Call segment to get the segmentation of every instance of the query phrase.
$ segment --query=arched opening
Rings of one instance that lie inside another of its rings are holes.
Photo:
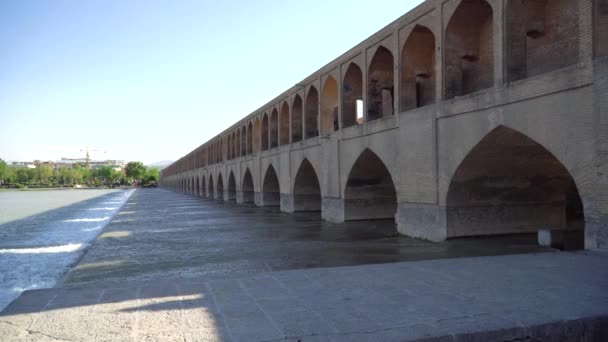
[[[311,163],[306,159],[304,159],[301,164],[295,178],[293,193],[294,201],[294,211],[321,211],[321,191],[317,175]]]
[[[253,141],[253,136],[254,131],[252,122],[250,122],[247,128],[247,144],[246,146],[247,150],[246,152],[248,155],[253,153],[254,148]],[[258,132],[259,130],[259,122],[256,118],[256,122],[258,122]],[[256,140],[259,141],[259,135]]]
[[[253,139],[252,143],[253,149],[253,153],[259,153],[260,151],[261,135],[261,131],[260,122],[259,118],[256,118],[255,121],[253,132]]]
[[[321,124],[321,133],[324,135],[330,134],[339,129],[338,122],[338,83],[333,77],[329,76],[326,81],[323,90],[322,101]]]
[[[237,129],[235,136],[236,141],[235,152],[235,158],[240,157],[241,155],[241,133],[240,129],[241,128]]]
[[[367,108],[369,121],[392,115],[394,112],[394,64],[392,53],[381,45],[377,50],[372,59],[369,68],[368,78],[367,99],[368,104]]]
[[[207,189],[207,185],[206,178],[203,174],[201,186],[201,197],[208,197]]]
[[[608,0],[594,0],[593,18],[594,24],[593,30],[594,34],[594,56],[599,57],[608,56]]]
[[[302,101],[299,95],[296,95],[293,102],[292,106],[291,129],[292,138],[292,142],[297,142],[302,140],[303,124],[303,108]]]
[[[248,168],[247,168],[244,175],[241,190],[242,188],[242,199],[243,203],[253,203],[254,201],[254,187],[253,178]]]
[[[208,197],[213,198],[215,197],[214,184],[213,176],[211,174],[209,178],[208,191]]]
[[[224,145],[223,140],[221,137],[218,141],[217,147],[218,151],[216,152],[218,152],[217,157],[218,155],[218,163],[223,161],[224,159]]]
[[[401,55],[401,65],[400,110],[405,111],[435,103],[435,38],[433,32],[424,26],[416,25],[407,40],[403,48]]]
[[[491,6],[484,0],[462,0],[448,23],[445,38],[445,95],[446,99],[464,95],[491,87],[494,81],[493,72],[494,59],[493,48],[493,14]]]
[[[227,142],[228,149],[228,153],[227,158],[228,160],[232,159],[232,156],[231,151],[234,150],[230,147],[232,147],[232,136],[233,135],[229,134],[227,140],[228,138],[228,144]]]
[[[273,148],[278,146],[278,112],[276,108],[272,110],[270,120],[270,148]]]
[[[343,82],[342,97],[342,128],[347,127],[363,123],[363,119],[359,117],[357,108],[358,106],[358,101],[362,101],[363,97],[363,79],[362,72],[358,65],[354,63],[351,63],[346,71]]]
[[[247,126],[244,125],[241,130],[240,136],[240,156],[245,156],[247,153]]]
[[[197,175],[195,183],[195,195],[199,197],[201,196],[201,190],[200,179]]]
[[[574,181],[567,170],[556,157],[542,146],[528,137],[510,128],[499,126],[484,137],[466,156],[453,175],[449,187],[446,202],[447,237],[527,233],[535,233],[541,228],[559,231],[566,231],[569,235],[569,246],[583,247],[584,220],[583,205]]]
[[[276,172],[273,166],[269,165],[266,172],[263,183],[262,192],[262,201],[264,206],[280,206],[280,190],[278,177]]]
[[[344,214],[345,220],[386,219],[394,219],[395,214],[397,207],[397,200],[395,187],[390,173],[384,164],[377,155],[367,148],[358,158],[354,164],[348,176],[344,197]]]
[[[269,144],[269,123],[268,114],[264,113],[262,121],[261,146],[262,150],[268,150]]]
[[[305,140],[313,137],[318,136],[318,127],[317,122],[318,112],[319,98],[318,93],[315,87],[311,86],[309,90],[306,98],[305,109]]]
[[[236,201],[236,183],[234,175],[232,171],[231,171],[229,176],[229,180],[227,196],[226,200],[231,201]]]
[[[280,121],[280,145],[285,145],[289,144],[289,126],[290,128],[289,120],[289,108],[288,103],[284,102],[281,108]]]
[[[510,0],[507,3],[506,17],[507,33],[507,76],[509,81],[515,81],[572,65],[577,63],[579,51],[578,12],[578,2],[570,0],[538,0],[532,1]]]
[[[221,173],[218,173],[217,189],[216,196],[217,199],[223,199],[224,197],[224,189],[223,178]]]

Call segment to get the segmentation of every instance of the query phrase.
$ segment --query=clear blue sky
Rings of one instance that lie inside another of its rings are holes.
[[[275,0],[248,1],[115,0],[77,1],[69,0],[0,1],[0,158],[7,160],[55,159],[81,156],[80,149],[86,146],[107,151],[106,155],[94,152],[93,158],[140,160],[146,163],[179,158],[315,71],[417,5],[422,0],[319,0],[297,1]]]

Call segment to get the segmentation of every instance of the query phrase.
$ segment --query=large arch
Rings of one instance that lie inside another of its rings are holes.
[[[254,150],[253,136],[254,130],[252,122],[249,122],[247,129],[247,140],[246,149],[247,147],[246,154],[248,155],[252,154]],[[256,118],[256,122],[258,122],[259,124],[259,122]],[[258,139],[259,142],[259,136],[257,139]]]
[[[484,0],[468,0],[461,2],[452,16],[447,26],[445,37],[444,57],[445,69],[445,98],[449,99],[471,93],[491,87],[494,81],[493,22],[493,14],[492,7]]]
[[[362,123],[362,120],[359,121],[357,109],[358,101],[363,101],[363,75],[360,67],[352,61],[347,69],[343,80],[342,99],[342,127],[348,127]]]
[[[276,108],[274,108],[271,113],[270,120],[270,148],[274,148],[278,146],[278,112]]]
[[[261,140],[261,149],[264,150],[268,150],[269,146],[269,120],[268,116],[265,112],[263,115],[262,123]]]
[[[452,176],[446,198],[446,221],[447,237],[525,233],[535,233],[541,228],[568,231],[570,238],[569,243],[570,247],[583,248],[584,224],[583,205],[575,183],[565,166],[547,149],[524,134],[504,126],[498,126],[477,143],[460,164]]]
[[[322,106],[320,122],[321,130],[321,135],[328,135],[339,129],[338,122],[338,83],[332,76],[328,76],[324,84],[321,104]]]
[[[226,201],[236,201],[236,182],[234,174],[232,171],[230,171],[228,183],[228,189]]]
[[[216,198],[219,199],[223,199],[224,197],[224,185],[223,178],[221,173],[218,173],[217,184]]]
[[[215,199],[214,182],[213,175],[211,175],[209,176],[208,189],[208,197],[213,199],[214,197]]]
[[[292,106],[291,127],[292,142],[298,142],[302,140],[303,128],[303,106],[301,97],[299,95],[295,95]]]
[[[305,140],[313,137],[318,136],[319,132],[318,127],[318,122],[319,96],[317,91],[315,87],[311,86],[308,91],[306,99],[305,108],[305,118],[304,122],[305,136]]]
[[[269,165],[266,171],[263,182],[262,191],[262,201],[264,206],[280,206],[280,189],[279,180],[276,172],[273,166]]]
[[[241,185],[242,197],[242,202],[245,203],[253,203],[254,201],[254,187],[253,178],[249,168],[247,168],[243,177],[242,186]]]
[[[397,209],[397,199],[395,187],[391,174],[380,158],[373,152],[369,149],[365,149],[358,158],[351,169],[346,184],[344,195],[344,220],[384,219],[395,219],[395,213]]]
[[[202,196],[201,195],[201,190],[200,179],[198,175],[196,176],[195,187],[195,195],[198,197]]]
[[[401,70],[400,75],[401,79],[400,88],[400,111],[405,111],[435,103],[436,84],[435,59],[435,38],[433,32],[426,27],[420,25],[416,25],[410,34],[402,50],[401,57]]]
[[[509,81],[515,81],[578,63],[579,47],[579,28],[578,2],[570,0],[544,0],[526,1],[508,0],[506,10],[506,48],[507,77]]]
[[[367,83],[367,118],[369,121],[392,115],[394,114],[394,63],[393,54],[383,46],[379,46],[370,62]]]
[[[279,122],[280,126],[279,133],[280,131],[279,144],[281,145],[285,145],[289,144],[289,138],[290,136],[289,131],[290,127],[289,118],[289,105],[285,101],[281,107],[280,118]]]
[[[322,203],[320,186],[317,174],[308,159],[304,159],[301,164],[296,175],[293,190],[293,201],[294,211],[321,211],[321,207]]]

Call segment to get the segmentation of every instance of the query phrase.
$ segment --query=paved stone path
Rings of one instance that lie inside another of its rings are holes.
[[[110,224],[78,266],[66,277],[63,287],[26,292],[0,314],[0,341],[275,341],[401,341],[427,339],[442,341],[584,340],[589,341],[608,341],[608,252],[553,252],[399,262],[370,265],[360,264],[401,260],[486,253],[494,250],[501,254],[535,249],[520,240],[501,239],[433,245],[393,236],[379,227],[349,226],[320,229],[310,216],[290,216],[262,209],[246,208],[235,211],[232,223],[227,215],[234,207],[163,191],[137,191]],[[307,268],[322,265],[318,260],[359,266]],[[323,259],[314,259],[314,254],[326,249]],[[309,257],[313,258],[312,266],[302,263]],[[408,247],[415,249],[419,254],[407,254]],[[289,271],[274,271],[281,268],[294,269]],[[280,259],[285,253],[292,258]]]
[[[201,282],[160,282],[125,284],[120,288],[79,288],[42,290],[26,292],[0,315],[0,335],[3,341],[273,341],[279,340],[301,341],[398,341],[436,337],[446,340],[458,339],[484,341],[549,336],[556,340],[574,340],[605,341],[608,334],[608,253],[560,253],[550,253],[410,262],[350,267],[310,269],[270,273],[258,276]]]

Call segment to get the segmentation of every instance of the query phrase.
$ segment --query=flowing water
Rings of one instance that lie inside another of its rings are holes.
[[[82,255],[86,249],[125,202],[131,194],[132,190],[50,190],[46,191],[14,191],[0,192],[0,311],[24,290],[53,287],[56,283]]]

